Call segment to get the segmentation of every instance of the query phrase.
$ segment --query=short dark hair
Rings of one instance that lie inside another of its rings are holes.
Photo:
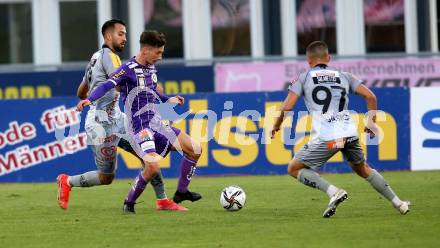
[[[165,34],[157,31],[155,30],[147,30],[143,32],[142,31],[139,42],[140,42],[141,48],[147,45],[149,46],[156,47],[161,47],[165,45],[166,43]]]
[[[112,19],[107,21],[102,25],[101,32],[103,37],[107,31],[114,28],[116,24],[120,24],[124,26],[125,27],[126,25],[122,20],[118,19]]]
[[[328,48],[327,44],[323,41],[314,41],[308,45],[306,49],[306,52],[307,56],[313,57],[316,58],[326,58],[324,57],[328,55]]]

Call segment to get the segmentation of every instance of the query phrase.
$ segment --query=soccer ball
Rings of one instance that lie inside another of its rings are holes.
[[[244,191],[240,187],[236,186],[228,186],[222,190],[220,197],[220,203],[222,207],[229,211],[237,211],[243,208],[245,204],[246,199],[246,195]]]

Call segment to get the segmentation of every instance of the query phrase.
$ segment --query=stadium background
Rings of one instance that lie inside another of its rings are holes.
[[[440,61],[438,55],[439,39],[438,20],[440,3],[435,0],[186,0],[80,0],[0,0],[0,182],[22,182],[53,181],[58,173],[76,174],[94,168],[92,153],[81,142],[83,125],[78,136],[68,137],[69,131],[84,121],[84,113],[78,121],[74,117],[58,125],[67,131],[59,132],[47,126],[44,116],[62,115],[77,103],[75,94],[88,59],[101,45],[100,27],[104,21],[113,18],[121,18],[128,23],[128,45],[121,57],[126,59],[135,54],[139,35],[143,29],[158,29],[166,33],[168,40],[164,61],[159,64],[159,80],[168,94],[185,94],[188,100],[179,113],[192,109],[192,114],[185,120],[175,124],[190,133],[197,122],[207,129],[206,118],[196,118],[196,114],[210,109],[217,114],[216,125],[232,122],[227,130],[233,137],[246,139],[250,145],[242,146],[232,140],[222,141],[224,134],[208,129],[214,139],[204,143],[204,152],[197,175],[254,174],[286,174],[286,164],[291,157],[293,145],[282,145],[280,138],[271,144],[264,144],[265,130],[264,117],[269,115],[268,108],[284,100],[286,85],[306,66],[304,52],[308,42],[319,39],[325,40],[330,46],[335,66],[358,74],[378,96],[379,106],[387,118],[379,122],[385,133],[385,141],[378,146],[367,146],[368,160],[379,170],[438,170],[440,154],[440,108],[438,102],[440,95]],[[120,153],[118,178],[132,178],[138,171],[139,163],[128,155]],[[179,155],[174,155],[162,162],[165,177],[176,177]],[[323,170],[329,172],[346,172],[348,167],[342,165],[340,156],[336,156]],[[294,126],[305,121],[306,116],[293,116],[293,128],[306,138],[309,130],[305,125]],[[353,96],[350,103],[353,110],[366,112],[365,102]],[[242,115],[243,110],[256,110],[260,115]],[[233,109],[227,109],[225,104],[228,100],[234,103]],[[302,101],[296,110],[305,110]],[[289,124],[281,136],[288,135]],[[305,142],[301,138],[295,150]],[[59,142],[56,135],[66,136]]]

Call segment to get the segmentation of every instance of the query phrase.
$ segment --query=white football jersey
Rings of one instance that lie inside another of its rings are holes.
[[[314,138],[318,138],[324,141],[327,141],[347,137],[357,136],[357,128],[351,117],[347,108],[349,100],[348,95],[349,91],[354,92],[362,82],[351,74],[346,72],[341,72],[336,69],[328,67],[324,64],[320,64],[299,75],[298,79],[289,86],[289,90],[299,96],[304,96],[305,105],[312,116],[313,121],[312,125]]]

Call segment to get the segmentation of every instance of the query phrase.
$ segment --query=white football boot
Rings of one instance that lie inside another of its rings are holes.
[[[410,207],[411,203],[410,201],[402,201],[402,203],[398,206],[395,208],[403,215],[407,214],[410,210],[409,205]]]
[[[330,199],[329,203],[327,207],[323,213],[323,217],[325,218],[329,218],[334,215],[339,204],[348,199],[348,195],[346,191],[342,189],[338,189],[338,190]]]

